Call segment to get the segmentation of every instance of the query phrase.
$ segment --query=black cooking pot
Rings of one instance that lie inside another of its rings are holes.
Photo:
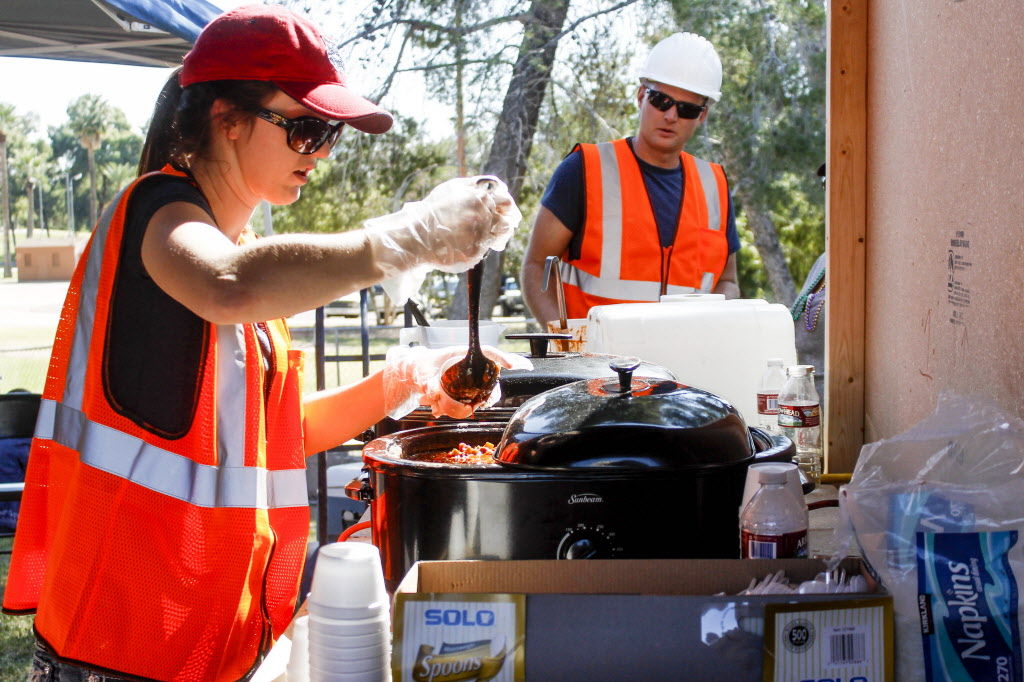
[[[349,485],[349,496],[370,501],[373,541],[381,551],[386,581],[395,585],[416,560],[491,559],[678,558],[733,558],[739,555],[738,514],[748,465],[764,461],[791,461],[794,451],[791,440],[746,427],[735,409],[719,397],[668,380],[629,376],[623,381],[591,380],[565,385],[529,399],[508,423],[467,423],[411,429],[376,439],[363,448],[365,476]],[[495,463],[464,465],[422,461],[464,443],[478,445],[498,442]]]
[[[374,426],[374,436],[381,436],[418,427],[452,424],[466,421],[479,422],[508,422],[522,403],[540,393],[570,383],[586,379],[615,377],[615,372],[608,366],[617,356],[603,354],[555,352],[549,349],[548,342],[553,339],[572,338],[570,334],[538,333],[506,334],[506,339],[528,339],[532,351],[527,355],[534,367],[529,370],[502,370],[499,375],[501,399],[493,406],[476,410],[472,416],[461,420],[434,416],[429,408],[421,406],[399,420],[386,418]],[[675,380],[675,376],[666,368],[642,361],[636,373],[663,379]]]

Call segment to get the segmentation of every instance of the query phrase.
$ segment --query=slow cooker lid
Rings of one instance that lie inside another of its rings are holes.
[[[511,418],[496,449],[495,459],[509,467],[551,470],[676,470],[713,469],[749,460],[753,456],[754,446],[750,433],[736,409],[719,396],[669,379],[631,375],[640,364],[638,358],[616,358],[608,365],[620,375],[616,378],[594,378],[563,385],[528,399]]]
[[[558,352],[550,349],[548,342],[553,339],[570,338],[568,334],[538,333],[506,334],[505,339],[528,339],[532,350],[528,356],[534,367],[530,370],[502,370],[499,376],[502,397],[498,404],[521,405],[523,397],[530,397],[566,384],[586,379],[617,377],[616,372],[609,367],[611,362],[622,357],[614,355],[570,352]],[[642,361],[634,373],[644,376],[672,380],[676,378],[669,370],[661,366]]]

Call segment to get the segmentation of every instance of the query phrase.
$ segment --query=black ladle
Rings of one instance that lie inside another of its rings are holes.
[[[467,273],[467,290],[469,346],[466,356],[443,371],[440,380],[441,388],[455,401],[471,406],[483,404],[490,396],[498,380],[500,367],[482,352],[479,336],[479,312],[480,294],[484,264],[483,259]],[[489,190],[494,188],[493,181],[485,178],[477,183]]]

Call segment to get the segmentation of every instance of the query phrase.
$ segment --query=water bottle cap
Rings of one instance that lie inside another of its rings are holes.
[[[758,480],[761,485],[775,484],[778,485],[785,485],[787,481],[787,475],[786,471],[782,471],[770,469],[760,469],[758,472]]]
[[[783,366],[784,362],[783,358],[771,358],[767,360],[767,366],[779,366],[779,367]]]
[[[805,376],[813,374],[814,370],[814,365],[795,365],[787,368],[787,372],[788,376]]]

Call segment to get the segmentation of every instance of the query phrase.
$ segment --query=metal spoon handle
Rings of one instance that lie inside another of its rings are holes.
[[[471,353],[480,353],[479,326],[479,306],[484,263],[482,259],[467,272],[467,295],[469,338],[469,349]]]

